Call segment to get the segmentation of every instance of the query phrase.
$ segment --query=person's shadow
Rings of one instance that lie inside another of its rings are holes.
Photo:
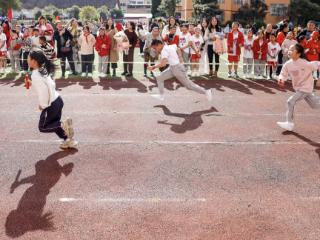
[[[43,213],[47,197],[50,192],[50,190],[59,180],[63,173],[66,177],[71,173],[74,166],[74,163],[69,163],[62,166],[58,161],[59,160],[71,154],[75,154],[77,150],[64,151],[60,151],[53,154],[46,158],[46,160],[40,160],[35,165],[35,175],[24,178],[20,180],[19,179],[22,170],[19,170],[15,180],[11,186],[10,193],[13,193],[15,189],[24,184],[32,184],[32,186],[27,189],[22,196],[16,209],[11,211],[7,217],[5,227],[7,236],[14,238],[19,237],[30,231],[42,230],[45,231],[54,231],[53,214],[50,212]]]
[[[162,105],[158,105],[153,107],[157,108],[161,108],[163,111],[165,115],[170,116],[181,118],[185,119],[184,120],[181,124],[168,123],[168,121],[167,120],[163,121],[158,121],[159,124],[167,125],[171,126],[171,130],[176,133],[181,134],[186,133],[184,132],[195,130],[197,129],[203,124],[202,115],[211,113],[219,111],[216,108],[212,107],[210,109],[201,111],[197,111],[190,114],[176,113],[171,112],[166,106]]]
[[[295,132],[286,131],[281,134],[286,135],[292,135],[296,137],[310,145],[314,147],[316,147],[315,151],[318,155],[320,160],[320,143],[316,142],[315,142],[312,140]]]

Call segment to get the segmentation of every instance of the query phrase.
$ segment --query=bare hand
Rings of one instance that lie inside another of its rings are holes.
[[[155,68],[155,66],[148,66],[148,68],[146,68],[150,71],[153,71]]]

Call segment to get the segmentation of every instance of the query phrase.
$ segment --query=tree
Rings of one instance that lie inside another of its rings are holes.
[[[69,15],[70,19],[71,18],[79,19],[79,16],[81,9],[78,5],[73,5],[73,6],[69,8],[66,10],[68,15]]]
[[[99,13],[100,19],[103,18],[101,19],[106,20],[110,14],[108,6],[104,5],[102,6],[101,7],[97,9],[98,13]]]
[[[110,16],[111,14],[112,18],[117,19],[122,19],[124,17],[123,12],[119,9],[112,9],[110,13]]]
[[[263,22],[267,12],[268,8],[268,6],[261,0],[250,0],[250,4],[246,3],[242,6],[240,8],[236,14],[234,16],[234,20],[238,21],[243,24],[252,24],[256,22]]]
[[[320,14],[319,16],[320,9],[320,5],[312,2],[309,0],[292,0],[289,6],[288,14],[290,18],[291,19],[296,23],[304,25],[305,24],[310,20],[313,20],[320,21]]]
[[[41,15],[42,17],[42,13],[39,9],[35,14],[35,20],[38,20]]]
[[[98,20],[99,16],[99,15],[96,8],[92,6],[86,6],[82,8],[79,15],[81,20],[84,21],[91,21],[96,20],[94,21]]]
[[[219,6],[217,2],[217,0],[193,0],[193,17],[198,19],[201,18],[208,18],[211,16],[219,15],[223,12],[219,9]]]
[[[161,3],[161,0],[152,0],[152,3],[151,12],[153,16],[153,17],[157,17],[160,16],[161,13],[159,12],[158,8]]]
[[[0,9],[6,13],[9,8],[16,9],[20,9],[21,5],[21,4],[20,0],[1,0],[0,3]]]
[[[176,4],[176,0],[161,0],[161,4],[159,5],[158,10],[163,16],[175,16]]]

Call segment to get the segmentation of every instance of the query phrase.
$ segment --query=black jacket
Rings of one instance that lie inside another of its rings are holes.
[[[60,36],[59,32],[57,29],[54,33],[54,38],[57,43],[57,57],[60,58],[62,54],[72,54],[72,43],[73,37],[69,31],[67,30],[65,30],[64,34]],[[70,47],[70,52],[64,53],[60,50],[64,47]]]

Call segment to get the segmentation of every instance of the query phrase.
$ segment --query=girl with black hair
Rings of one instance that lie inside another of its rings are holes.
[[[220,40],[224,39],[224,34],[220,26],[219,27],[219,22],[217,18],[213,16],[206,31],[205,30],[204,40],[207,41],[208,45],[208,56],[209,60],[210,76],[217,76],[217,73],[219,69],[220,56],[216,50],[216,42],[217,38],[220,38]],[[213,71],[213,55],[215,58],[215,71]]]
[[[286,122],[277,122],[278,126],[288,131],[292,131],[294,128],[294,108],[298,101],[304,100],[308,103],[311,108],[316,109],[320,108],[320,97],[316,97],[313,93],[314,83],[312,72],[320,69],[320,61],[308,62],[304,57],[304,48],[299,44],[295,44],[297,45],[293,45],[289,48],[288,55],[290,59],[289,61],[285,63],[279,76],[278,82],[280,86],[284,87],[284,83],[288,78],[292,78],[292,84],[295,91],[295,94],[289,98],[287,102]]]
[[[61,122],[62,109],[64,104],[62,99],[59,95],[55,88],[56,86],[50,75],[50,74],[54,72],[55,67],[50,60],[47,59],[44,53],[40,50],[34,50],[29,53],[28,59],[28,65],[33,69],[31,77],[32,85],[36,92],[38,96],[39,104],[39,110],[42,111],[40,116],[39,125],[38,127],[40,132],[46,133],[53,132],[57,134],[59,138],[63,140],[63,141],[59,147],[63,149],[74,148],[77,146],[77,141],[73,140],[74,132],[72,125],[72,119],[68,117],[65,121]]]
[[[134,56],[134,52],[135,46],[136,46],[138,41],[138,37],[135,31],[135,23],[133,22],[127,22],[126,27],[127,25],[127,29],[124,32],[129,40],[129,50],[128,54],[123,54],[124,70],[125,71],[121,74],[124,76],[128,77],[132,77]]]
[[[112,77],[116,77],[117,62],[119,61],[119,53],[117,47],[117,43],[114,37],[117,32],[117,29],[115,28],[113,20],[110,17],[107,21],[106,26],[106,32],[111,40],[110,56],[107,68],[107,75],[110,75],[110,66],[111,64],[112,72]]]

